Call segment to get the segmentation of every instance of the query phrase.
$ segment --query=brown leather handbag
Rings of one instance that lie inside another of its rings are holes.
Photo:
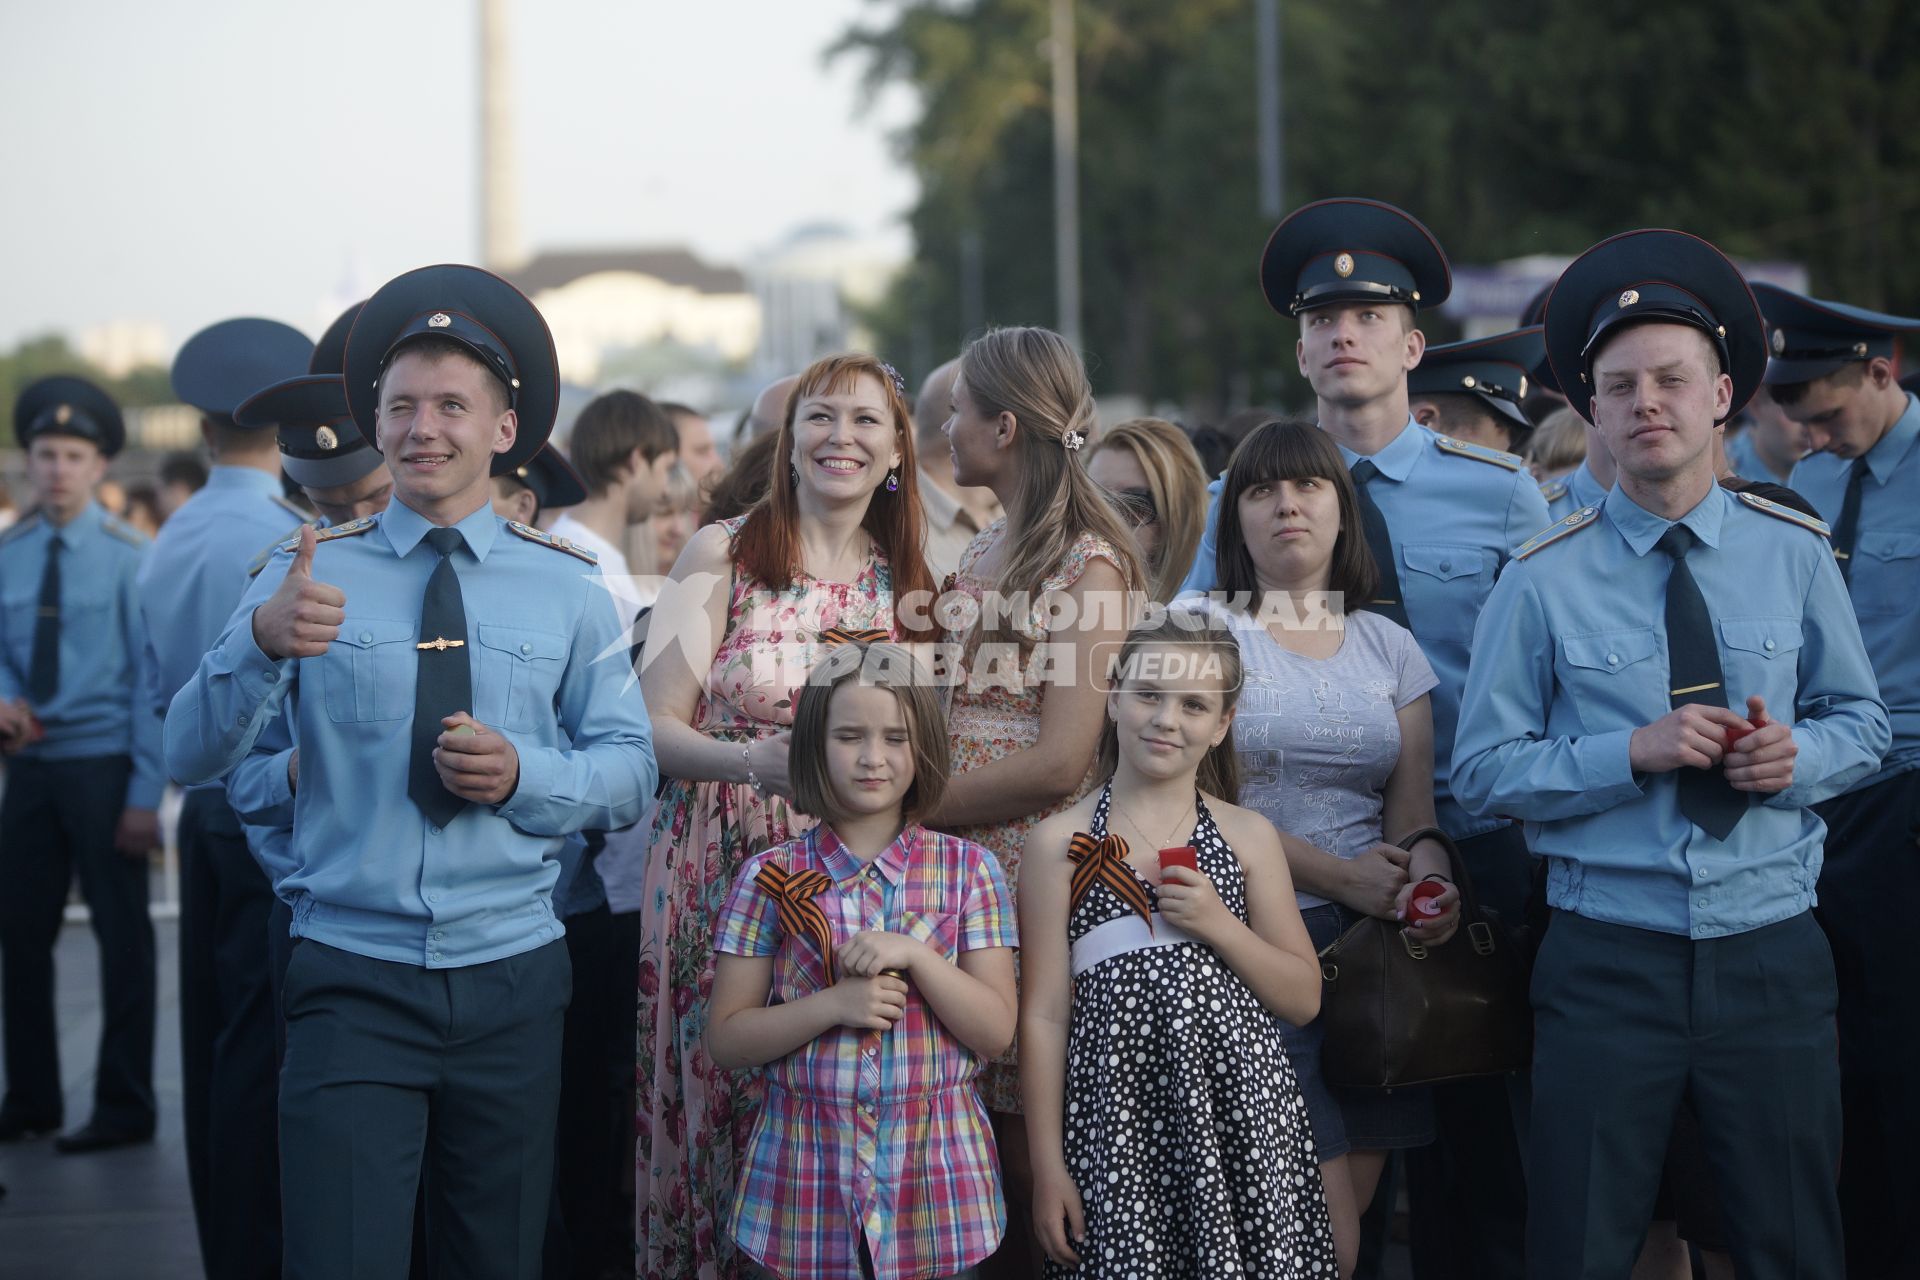
[[[1320,953],[1324,982],[1321,1016],[1325,1031],[1322,1071],[1335,1086],[1378,1088],[1432,1083],[1525,1070],[1530,1063],[1532,1030],[1528,971],[1521,947],[1497,916],[1480,908],[1470,877],[1453,841],[1438,829],[1417,831],[1399,843],[1406,848],[1427,837],[1445,845],[1460,898],[1461,923],[1445,944],[1425,945],[1412,940],[1399,922],[1369,917],[1358,922]]]

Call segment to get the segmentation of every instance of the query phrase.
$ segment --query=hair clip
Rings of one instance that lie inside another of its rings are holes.
[[[1082,448],[1086,441],[1086,435],[1076,429],[1069,429],[1063,434],[1062,441],[1063,446],[1069,451],[1076,452]]]
[[[882,362],[881,367],[891,381],[894,388],[899,396],[904,400],[907,394],[907,390],[902,376],[891,364]]]

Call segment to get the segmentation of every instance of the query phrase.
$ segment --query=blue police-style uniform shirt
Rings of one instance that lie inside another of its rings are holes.
[[[270,660],[253,640],[252,613],[277,589],[291,562],[291,550],[276,553],[193,678],[176,697],[166,721],[167,761],[177,777],[198,782],[223,777],[251,751],[277,753],[260,735],[277,715],[288,715],[301,758],[288,867],[277,890],[294,908],[293,932],[364,956],[434,968],[472,965],[531,950],[563,934],[551,902],[561,838],[582,829],[614,829],[636,821],[650,802],[657,777],[647,717],[610,600],[584,561],[515,533],[486,506],[457,523],[465,548],[454,553],[468,625],[474,718],[505,736],[518,752],[520,776],[514,793],[500,806],[469,804],[443,829],[432,825],[407,796],[420,605],[438,556],[424,541],[430,523],[396,499],[382,515],[335,530],[317,549],[313,576],[347,595],[341,634],[319,658]]]
[[[1589,469],[1587,462],[1583,460],[1576,469],[1564,477],[1541,486],[1551,522],[1557,522],[1586,507],[1602,505],[1609,491],[1602,487]]]
[[[1671,712],[1664,599],[1672,560],[1655,545],[1672,523],[1643,509],[1617,487],[1585,522],[1510,563],[1480,617],[1454,754],[1456,794],[1474,812],[1525,818],[1530,850],[1548,859],[1549,904],[1597,920],[1702,939],[1740,933],[1799,914],[1814,903],[1825,825],[1806,807],[1837,794],[1875,768],[1888,740],[1887,717],[1826,539],[1808,528],[1751,507],[1717,485],[1681,520],[1699,539],[1687,562],[1714,619],[1728,704],[1744,716],[1748,696],[1762,696],[1771,719],[1791,723],[1798,752],[1791,786],[1755,801],[1725,841],[1717,840],[1680,815],[1676,772],[1636,773],[1628,760],[1631,733]]]
[[[1847,586],[1866,649],[1871,658],[1892,726],[1892,743],[1878,772],[1857,784],[1862,787],[1920,767],[1920,400],[1909,394],[1905,411],[1866,456],[1869,474],[1862,482],[1858,518]],[[1852,461],[1821,452],[1800,460],[1789,483],[1831,524],[1839,520]]]
[[[1749,428],[1738,433],[1725,444],[1725,451],[1728,463],[1736,475],[1746,479],[1791,485],[1788,477],[1775,474],[1760,457],[1753,440],[1753,430]]]
[[[278,476],[252,467],[215,465],[206,483],[169,518],[156,538],[138,585],[148,644],[149,703],[156,718],[163,717],[175,693],[192,678],[202,658],[222,632],[247,587],[251,561],[260,548],[286,535],[290,524],[310,518],[283,497]]]
[[[91,502],[64,527],[56,527],[40,513],[27,516],[0,538],[0,700],[26,699],[41,585],[50,542],[61,542],[59,676],[56,694],[47,704],[32,707],[45,729],[43,740],[20,751],[22,759],[69,760],[118,755],[130,756],[133,768],[124,805],[135,808],[157,809],[165,786],[159,721],[141,694],[146,645],[134,586],[149,545],[144,536]]]
[[[1439,826],[1458,839],[1497,829],[1501,821],[1471,816],[1452,799],[1451,750],[1475,620],[1512,548],[1547,526],[1549,518],[1537,485],[1526,471],[1485,459],[1492,451],[1453,446],[1410,419],[1406,428],[1372,458],[1380,473],[1368,488],[1388,524],[1410,628],[1439,680],[1432,692],[1436,805]],[[1219,488],[1215,487],[1200,555],[1182,590],[1214,590]],[[1341,445],[1340,455],[1349,468],[1362,457]]]

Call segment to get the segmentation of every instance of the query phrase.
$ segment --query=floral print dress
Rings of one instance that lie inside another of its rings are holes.
[[[810,829],[815,819],[793,812],[780,796],[762,797],[744,783],[668,780],[655,810],[643,897],[639,987],[636,1184],[639,1274],[645,1280],[732,1280],[750,1273],[725,1231],[759,1096],[758,1074],[715,1070],[703,1043],[714,971],[713,929],[740,867],[749,857]],[[824,650],[818,636],[829,628],[896,630],[890,568],[878,549],[852,583],[823,582],[801,575],[782,593],[736,573],[730,591],[727,633],[715,654],[694,719],[696,729],[741,745],[788,730],[804,669]],[[735,538],[746,517],[722,522]]]
[[[1031,747],[1038,741],[1044,684],[994,681],[975,689],[965,682],[955,688],[949,711],[952,769],[956,776]],[[995,822],[953,827],[953,833],[987,847],[999,857],[1010,892],[1017,898],[1019,865],[1027,836],[1040,821],[1071,806],[1090,792],[1099,780],[1095,759],[1070,795],[1052,807],[1024,816]],[[1105,559],[1124,574],[1120,557],[1109,541],[1085,532],[1074,543],[1054,574],[1045,579],[1036,598],[1073,587],[1094,559]],[[992,1061],[979,1078],[980,1094],[990,1111],[1021,1114],[1016,1043]],[[1004,517],[985,528],[970,544],[947,588],[980,600],[996,586],[974,575],[974,568],[1006,532]],[[1045,624],[1037,612],[1018,628],[1023,638],[1037,642],[1046,637]]]

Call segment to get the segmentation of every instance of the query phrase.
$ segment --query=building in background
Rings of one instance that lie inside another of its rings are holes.
[[[758,256],[747,269],[761,312],[762,331],[752,371],[762,382],[801,370],[820,356],[848,349],[872,350],[872,337],[861,320],[862,311],[877,304],[904,263],[899,250],[881,239],[857,236],[839,225],[815,224],[798,228],[772,249]]]

